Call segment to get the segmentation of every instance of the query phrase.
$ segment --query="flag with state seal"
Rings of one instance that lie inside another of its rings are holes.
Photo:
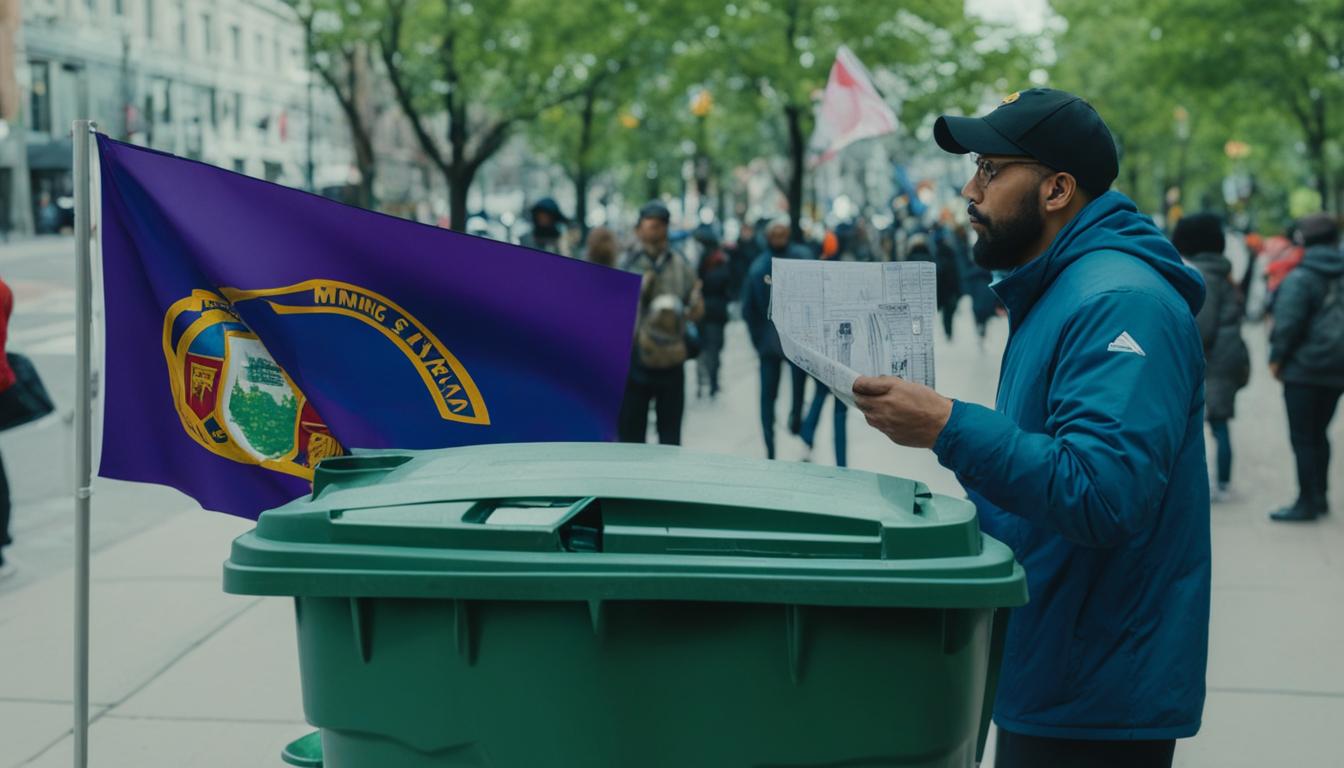
[[[628,368],[640,277],[571,259],[386,216],[200,163],[98,136],[105,343],[101,477],[175,486],[206,508],[249,517],[309,492],[315,466],[323,459],[361,449],[417,449],[500,442],[612,440]]]

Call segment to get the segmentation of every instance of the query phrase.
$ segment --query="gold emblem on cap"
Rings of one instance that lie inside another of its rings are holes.
[[[1001,103],[1003,105],[1011,104],[1017,101],[1020,97],[1020,92],[1014,92],[1004,98]]]

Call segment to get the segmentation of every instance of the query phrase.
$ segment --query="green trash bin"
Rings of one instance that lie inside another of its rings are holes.
[[[712,455],[668,447],[614,444],[525,444],[360,455],[325,460],[316,471],[313,496],[262,514],[255,530],[236,539],[223,573],[227,593],[295,596],[304,711],[321,733],[325,768],[546,768],[971,766],[983,745],[1003,625],[995,610],[1026,603],[1025,575],[1007,547],[982,533],[970,502],[930,493],[920,482],[860,471]]]

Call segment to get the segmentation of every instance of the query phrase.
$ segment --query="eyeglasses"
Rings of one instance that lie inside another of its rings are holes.
[[[1045,164],[1032,160],[1018,160],[994,161],[978,156],[975,160],[977,170],[974,178],[980,189],[984,190],[1004,168],[1014,165],[1034,165],[1049,168]]]

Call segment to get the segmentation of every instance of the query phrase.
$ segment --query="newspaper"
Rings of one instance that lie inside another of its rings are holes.
[[[860,375],[890,375],[934,387],[934,344],[936,300],[936,269],[931,262],[895,262],[883,263],[837,262],[774,258],[772,264],[770,317],[778,332],[784,353],[790,360],[831,389],[837,398],[853,407],[853,381]]]

